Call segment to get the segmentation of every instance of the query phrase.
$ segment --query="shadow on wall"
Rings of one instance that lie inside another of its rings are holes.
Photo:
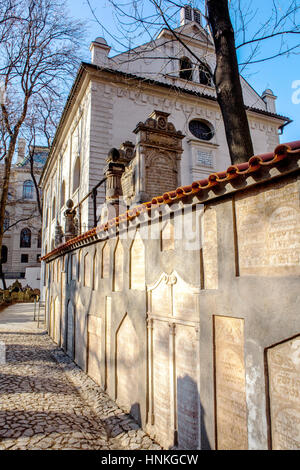
[[[211,448],[207,434],[205,424],[205,412],[201,402],[197,384],[189,375],[185,375],[182,377],[177,377],[177,388],[176,392],[177,400],[176,409],[177,407],[177,436],[178,448],[182,450],[194,450],[197,448],[197,444],[203,450],[211,450]]]

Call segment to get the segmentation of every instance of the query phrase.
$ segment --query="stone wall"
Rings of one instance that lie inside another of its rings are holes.
[[[298,253],[300,212],[300,142],[296,151],[279,148],[268,160],[255,157],[248,166],[232,168],[197,185],[179,188],[171,201],[167,194],[145,205],[58,248],[47,255],[46,304],[50,334],[99,385],[126,410],[131,412],[145,430],[166,448],[177,446],[182,449],[300,449],[299,405],[300,359],[300,323],[297,300],[300,286]]]

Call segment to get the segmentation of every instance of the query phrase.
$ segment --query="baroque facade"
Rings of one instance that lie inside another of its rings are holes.
[[[8,198],[5,215],[3,244],[2,249],[2,268],[8,285],[18,278],[22,283],[25,278],[26,268],[37,268],[33,272],[34,277],[40,270],[40,260],[42,245],[42,237],[41,233],[42,227],[41,218],[37,208],[36,190],[31,175],[29,158],[25,151],[26,145],[26,141],[20,137],[18,144],[18,149],[16,162],[12,165]],[[38,181],[48,154],[48,148],[42,147],[35,147],[34,156],[34,173],[37,180]],[[0,179],[3,169],[3,165],[0,165]],[[35,282],[34,287],[38,287],[39,282]]]
[[[108,152],[113,147],[120,148],[129,141],[134,147],[140,145],[135,139],[134,131],[138,122],[143,122],[155,109],[170,114],[172,124],[185,136],[182,142],[182,153],[177,174],[177,181],[171,180],[169,188],[181,184],[185,185],[205,177],[212,172],[227,167],[230,163],[223,122],[210,75],[215,61],[213,44],[208,32],[201,24],[201,18],[194,13],[191,17],[182,13],[181,26],[176,31],[177,35],[195,54],[203,59],[201,64],[195,64],[193,58],[173,36],[168,30],[164,29],[159,33],[155,41],[113,57],[108,56],[110,48],[102,37],[91,43],[91,63],[82,63],[66,104],[41,180],[44,196],[44,207],[43,254],[55,246],[55,227],[57,221],[62,226],[66,201],[71,198],[77,211],[80,234],[95,225],[95,219],[92,198],[83,198],[102,180]],[[276,98],[271,90],[266,90],[261,97],[241,76],[242,88],[256,154],[271,151],[279,142],[278,134],[289,120],[277,114],[275,106]],[[104,183],[97,189],[97,206],[101,205],[105,199]],[[165,154],[159,158],[163,169],[167,158]],[[145,190],[144,198],[157,195]],[[96,214],[99,220],[101,210]],[[159,193],[158,188],[152,188]]]

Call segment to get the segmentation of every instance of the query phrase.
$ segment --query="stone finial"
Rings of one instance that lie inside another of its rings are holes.
[[[139,122],[133,132],[138,135],[140,133],[144,131],[149,131],[153,133],[160,134],[168,135],[170,138],[180,140],[184,138],[184,136],[180,130],[176,131],[175,127],[172,123],[167,120],[170,114],[159,110],[154,110],[149,116],[143,124],[143,122]],[[143,136],[147,138],[147,134]]]
[[[119,213],[119,207],[120,197],[121,199],[123,194],[122,190],[121,179],[125,169],[125,166],[121,159],[119,150],[113,147],[109,152],[106,160],[107,164],[104,170],[104,173],[106,177],[106,202],[109,207],[113,208],[114,216],[117,216]]]
[[[133,159],[134,155],[134,148],[135,148],[134,144],[130,141],[126,141],[120,145],[120,157],[123,163],[127,164]]]
[[[54,239],[55,247],[59,246],[63,241],[63,230],[57,219],[55,229],[55,235]]]
[[[77,235],[75,219],[76,214],[76,210],[74,209],[73,208],[74,204],[72,200],[70,198],[66,203],[67,209],[64,213],[65,219],[65,232],[64,236],[65,238],[65,242],[73,238]]]

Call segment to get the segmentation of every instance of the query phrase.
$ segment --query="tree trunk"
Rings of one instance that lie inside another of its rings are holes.
[[[207,5],[208,21],[212,34],[214,42],[216,54],[216,67],[214,75],[217,97],[223,118],[228,146],[232,163],[235,164],[247,161],[253,154],[253,148],[249,125],[243,99],[236,53],[233,27],[230,19],[227,0],[207,0]]]
[[[42,207],[41,202],[39,189],[34,172],[34,154],[30,153],[30,172],[35,188],[37,203],[39,214],[42,221]]]
[[[2,282],[3,289],[6,290],[6,285],[5,276],[3,272],[1,259],[0,261],[0,278]]]
[[[0,253],[2,249],[2,247],[4,230],[5,210],[8,195],[10,176],[12,160],[14,153],[17,139],[17,135],[11,135],[8,151],[4,161],[4,174],[3,176],[2,187],[0,205]]]

